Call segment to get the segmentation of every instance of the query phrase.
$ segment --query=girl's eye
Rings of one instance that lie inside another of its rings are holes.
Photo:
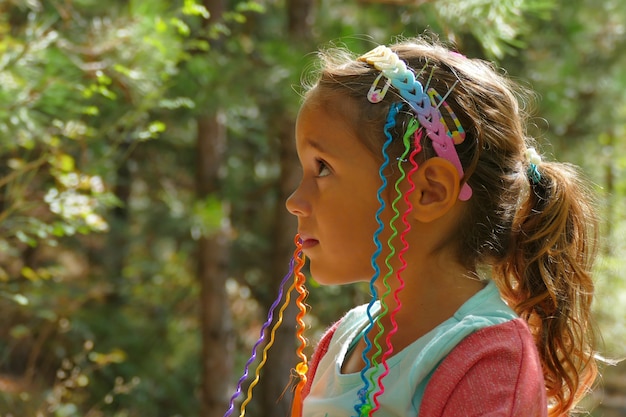
[[[327,164],[322,160],[318,160],[317,162],[318,166],[318,172],[317,177],[324,177],[330,174],[331,172]]]

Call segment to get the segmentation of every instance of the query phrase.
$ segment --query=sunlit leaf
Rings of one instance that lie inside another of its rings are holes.
[[[182,13],[188,15],[196,16],[200,16],[206,19],[210,17],[209,11],[202,5],[193,0],[185,0],[184,5],[182,9]]]
[[[16,339],[20,339],[31,336],[31,330],[26,326],[21,324],[13,326],[10,330],[10,334],[12,338]],[[21,304],[24,305],[26,304]]]
[[[101,353],[93,351],[88,354],[89,359],[94,362],[100,365],[107,365],[113,363],[121,363],[125,361],[127,357],[126,353],[120,349],[114,349],[108,353]]]

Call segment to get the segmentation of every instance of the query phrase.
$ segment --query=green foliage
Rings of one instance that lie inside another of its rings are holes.
[[[505,55],[515,53],[517,49],[524,46],[524,40],[533,29],[531,23],[534,18],[547,20],[555,6],[555,2],[551,0],[468,0],[461,2],[448,0],[430,3],[436,17],[435,21],[440,22],[442,31],[447,37],[456,38],[457,34],[468,33],[480,43],[488,58],[503,58]]]
[[[174,285],[158,284],[162,313],[147,321],[146,312],[157,299],[156,294],[149,294],[150,303],[127,304],[137,287],[147,284],[149,268],[132,269],[132,251],[127,255],[130,281],[125,282],[102,275],[111,260],[106,235],[84,237],[96,233],[108,233],[111,238],[120,235],[116,213],[128,210],[122,174],[138,144],[161,137],[169,126],[155,114],[165,109],[194,106],[187,98],[169,99],[165,94],[179,71],[179,64],[189,56],[186,43],[189,30],[184,30],[186,16],[207,17],[206,9],[188,0],[178,9],[176,5],[136,2],[126,9],[124,3],[78,2],[62,5],[32,2],[16,7],[0,2],[1,59],[0,122],[3,167],[0,171],[0,185],[2,189],[0,239],[2,245],[0,311],[10,326],[0,332],[0,376],[7,374],[21,375],[26,388],[18,386],[17,395],[0,394],[0,414],[11,411],[20,415],[81,416],[104,409],[111,415],[127,415],[144,410],[155,417],[176,390],[192,392],[197,382],[192,371],[199,341],[193,333],[181,335],[181,325],[163,312],[177,312],[181,299],[168,300],[182,285],[184,297],[193,296],[194,283],[186,269],[186,258],[173,255],[154,274]],[[196,403],[181,394],[181,400],[165,407],[190,415]],[[173,387],[154,386],[154,381],[166,381],[174,374],[181,373]],[[151,334],[153,342],[152,356],[143,354]],[[39,391],[36,387],[52,382],[52,392]],[[185,349],[170,349],[172,343],[185,343]],[[144,398],[141,403],[124,396],[132,391],[133,398]],[[153,367],[154,362],[166,362],[164,367]],[[163,248],[153,256],[163,258]],[[131,12],[135,5],[142,13]],[[30,355],[20,361],[24,351]]]
[[[623,313],[613,306],[623,304],[626,287],[622,272],[626,158],[624,135],[626,117],[623,24],[626,14],[623,2],[529,0],[525,1],[442,1],[397,5],[332,0],[319,2],[309,40],[285,36],[286,6],[279,2],[234,1],[218,21],[199,1],[140,0],[103,2],[92,0],[66,2],[0,1],[0,315],[8,323],[0,329],[0,383],[10,376],[15,391],[0,393],[0,414],[59,416],[197,416],[200,350],[195,253],[197,240],[230,223],[233,241],[228,261],[232,274],[227,286],[237,331],[237,362],[241,364],[258,335],[264,304],[276,294],[268,273],[276,241],[275,218],[281,207],[278,138],[290,129],[299,107],[300,77],[309,70],[317,44],[340,43],[362,52],[399,34],[408,37],[430,30],[456,43],[469,55],[498,59],[514,77],[527,80],[540,96],[536,126],[532,131],[557,158],[581,164],[598,185],[606,220],[601,260],[598,264],[598,316],[609,354],[623,355]],[[195,188],[196,118],[216,112],[228,129],[228,143],[219,167],[222,182],[220,191],[198,201]],[[349,307],[366,299],[366,288],[320,287],[311,282],[311,338]]]

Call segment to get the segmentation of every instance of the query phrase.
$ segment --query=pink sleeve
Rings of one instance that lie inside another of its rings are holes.
[[[543,375],[537,351],[531,334],[523,320],[517,319],[512,321],[482,329],[466,338],[443,360],[434,373],[426,388],[420,409],[419,417],[543,417],[547,416],[547,405]]]
[[[306,398],[310,391],[312,383],[320,361],[328,351],[332,337],[340,322],[338,321],[328,328],[322,336],[313,353],[307,374],[307,381],[302,392],[302,399]]]

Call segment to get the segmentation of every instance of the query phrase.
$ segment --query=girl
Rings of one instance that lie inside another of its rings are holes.
[[[297,122],[296,145],[303,172],[301,183],[285,205],[297,217],[302,251],[309,258],[311,274],[318,282],[329,285],[368,281],[373,297],[371,303],[351,310],[327,332],[315,351],[301,396],[296,395],[293,414],[307,417],[394,416],[559,416],[567,414],[589,387],[596,375],[590,317],[593,286],[590,274],[597,221],[589,193],[572,165],[542,161],[525,131],[525,117],[517,87],[484,62],[463,57],[430,40],[415,39],[387,47],[381,46],[354,60],[346,51],[331,50],[322,54],[322,74],[306,94]]]

